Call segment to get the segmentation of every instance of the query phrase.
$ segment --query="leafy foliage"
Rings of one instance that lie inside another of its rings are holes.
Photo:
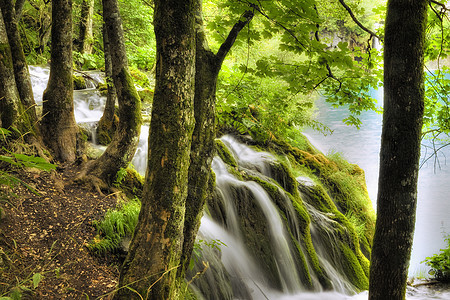
[[[434,276],[437,280],[441,281],[450,282],[450,234],[445,239],[447,245],[447,249],[441,249],[440,253],[426,258],[425,263],[432,268],[429,272],[429,274]]]
[[[120,243],[125,236],[131,237],[137,224],[141,205],[139,199],[135,199],[123,203],[117,208],[113,210],[108,210],[103,220],[93,224],[97,230],[97,234],[94,239],[94,240],[89,243],[88,249],[98,254],[103,254],[107,252],[116,252],[120,247]]]
[[[44,171],[49,172],[56,169],[56,165],[49,163],[43,158],[19,153],[15,153],[3,147],[4,154],[0,154],[0,187],[2,186],[11,187],[16,185],[21,184],[29,189],[35,193],[38,193],[35,189],[17,177],[10,173],[11,168],[35,168]],[[6,138],[10,135],[10,131],[4,128],[0,128],[0,139],[2,136],[6,142]]]
[[[192,256],[189,265],[189,269],[192,270],[197,262],[198,262],[201,256],[202,249],[204,249],[204,247],[208,247],[212,249],[220,252],[221,250],[221,246],[227,246],[226,244],[221,241],[217,239],[214,239],[210,241],[203,240],[201,239],[197,239],[194,245]]]

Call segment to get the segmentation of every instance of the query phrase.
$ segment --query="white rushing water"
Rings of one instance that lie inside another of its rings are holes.
[[[229,173],[223,163],[216,158],[213,165],[219,190],[226,202],[227,226],[223,226],[207,216],[203,217],[200,232],[208,240],[219,240],[227,245],[221,247],[221,260],[228,272],[234,278],[232,283],[238,292],[234,299],[277,299],[288,300],[301,299],[320,300],[367,299],[367,292],[354,295],[345,295],[350,289],[348,284],[327,260],[332,259],[329,254],[317,252],[329,274],[334,274],[332,281],[337,292],[305,292],[295,270],[290,247],[287,241],[287,235],[282,225],[279,213],[265,191],[255,182],[241,182]],[[313,142],[326,152],[330,149],[341,151],[352,162],[357,163],[365,170],[370,194],[373,200],[376,194],[377,162],[381,116],[369,114],[361,132],[356,132],[341,124],[342,113],[328,108],[324,105],[319,116],[323,122],[336,130],[332,136],[324,138],[315,132],[308,132]],[[236,208],[230,199],[232,192],[230,185],[245,185],[250,191],[270,225],[270,240],[279,255],[275,259],[283,291],[278,291],[269,287],[267,279],[257,261],[245,246],[238,221]],[[426,255],[436,252],[436,248],[442,247],[442,237],[439,228],[449,229],[449,203],[437,205],[450,192],[448,183],[444,175],[450,175],[445,165],[443,169],[437,172],[427,171],[427,175],[434,182],[425,184],[435,188],[435,184],[448,186],[443,192],[433,188],[424,195],[422,178],[419,190],[419,204],[415,246],[413,256],[416,261],[425,258],[423,253],[418,254],[417,240],[422,239]],[[95,124],[101,117],[105,99],[94,88],[74,92],[75,112],[77,122]],[[269,172],[265,167],[264,160],[274,159],[271,155],[255,151],[237,142],[229,137],[224,137],[223,141],[230,148],[240,165],[269,176]],[[39,106],[42,102],[42,94],[46,87],[49,73],[47,68],[30,67],[35,98]],[[148,126],[143,126],[137,151],[132,163],[140,174],[144,175],[147,163],[147,152]],[[436,299],[450,299],[450,293],[437,294],[432,292],[416,291],[410,288],[407,299],[413,300]],[[315,218],[324,218],[320,223],[327,223],[326,217],[317,212]],[[310,214],[314,210],[309,206]],[[421,176],[426,172],[421,169]],[[316,230],[313,223],[312,230]],[[211,281],[211,286],[216,284]]]

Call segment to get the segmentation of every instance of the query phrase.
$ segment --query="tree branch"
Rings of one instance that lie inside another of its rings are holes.
[[[438,5],[439,7],[440,5],[442,9],[446,11],[447,11],[450,9],[445,6],[447,5],[438,1],[432,0],[430,0],[430,4],[432,3]]]
[[[297,37],[293,31],[288,28],[284,25],[268,16],[261,8],[261,7],[251,3],[248,3],[249,6],[253,8],[257,11],[267,19],[283,29],[292,36],[293,39],[306,50],[307,48]]]
[[[222,44],[219,49],[216,55],[217,60],[218,58],[219,65],[221,65],[227,54],[230,50],[234,43],[237,37],[240,32],[252,19],[254,15],[254,11],[246,11],[242,16],[240,20],[235,24],[229,33],[226,39]]]
[[[379,36],[375,33],[366,27],[361,23],[358,20],[354,14],[351,9],[344,1],[345,0],[339,0],[339,1],[341,4],[347,11],[351,17],[354,22],[362,29],[371,35],[379,39],[380,40],[382,40],[380,36]]]

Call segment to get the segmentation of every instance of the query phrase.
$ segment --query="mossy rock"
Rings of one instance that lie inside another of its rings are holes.
[[[74,90],[79,90],[86,89],[86,82],[84,77],[82,76],[80,76],[72,75],[73,79],[73,86]]]
[[[107,145],[111,142],[116,129],[119,123],[119,119],[116,113],[114,116],[112,120],[108,120],[102,117],[99,122],[96,130],[97,138],[97,143],[101,145]]]
[[[149,77],[145,73],[134,67],[129,69],[132,78],[134,83],[138,86],[142,88],[146,88],[150,86],[150,82]]]
[[[148,89],[141,89],[137,91],[142,102],[151,104],[152,103],[153,103],[154,90]]]
[[[144,178],[135,170],[131,168],[127,168],[126,170],[126,174],[122,181],[120,182],[119,186],[122,191],[126,194],[128,198],[132,199],[132,198],[136,197],[140,199],[142,196],[143,189],[144,183]]]
[[[233,155],[227,147],[220,139],[216,139],[215,142],[215,146],[217,153],[217,155],[221,158],[224,163],[234,168],[235,168],[239,167]]]
[[[107,96],[108,89],[106,81],[105,83],[99,83],[97,89],[102,96]]]

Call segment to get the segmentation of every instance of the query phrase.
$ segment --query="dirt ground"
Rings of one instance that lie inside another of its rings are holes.
[[[0,189],[0,205],[4,211],[0,224],[0,296],[12,296],[11,293],[21,294],[23,299],[107,299],[116,287],[118,280],[120,261],[112,255],[105,257],[96,257],[85,247],[93,238],[96,232],[91,222],[101,219],[107,210],[114,207],[117,200],[114,195],[102,196],[89,188],[75,184],[71,180],[77,175],[73,167],[49,173],[36,171],[32,172],[21,172],[15,175],[37,190],[38,195],[21,185],[11,190]]]

